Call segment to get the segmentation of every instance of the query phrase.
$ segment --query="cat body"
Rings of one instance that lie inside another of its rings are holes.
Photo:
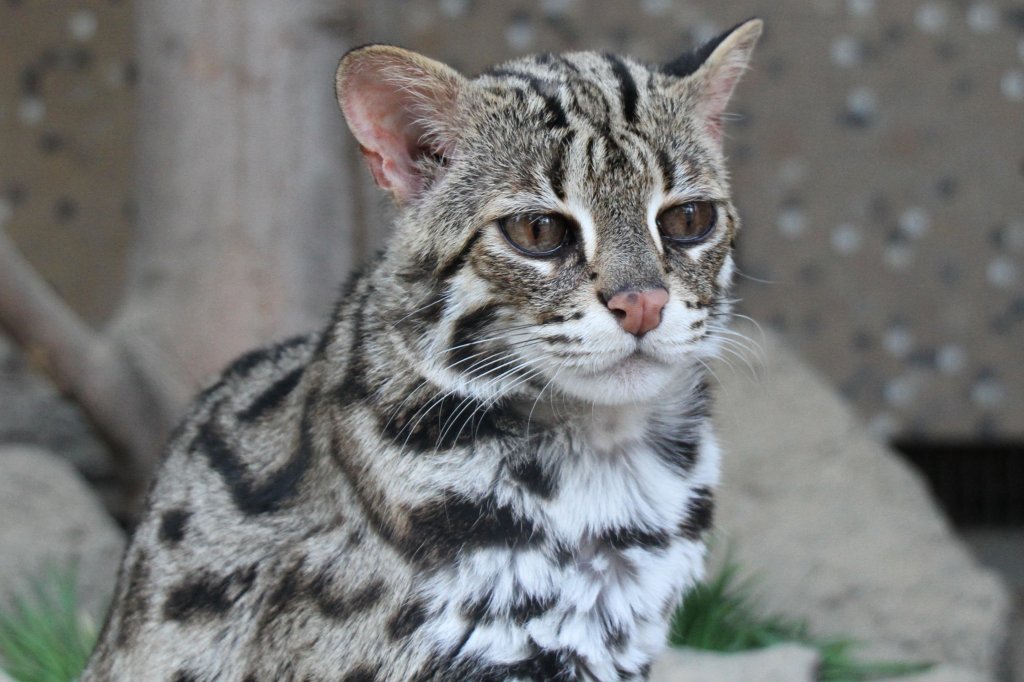
[[[620,57],[590,53],[537,56],[510,62],[471,80],[416,54],[380,45],[353,50],[339,66],[339,100],[377,182],[392,193],[401,210],[394,237],[382,256],[347,286],[326,330],[241,357],[199,397],[175,434],[125,558],[114,605],[83,680],[496,680],[643,680],[665,642],[669,620],[685,590],[699,580],[718,473],[718,450],[711,430],[704,362],[714,355],[728,309],[732,240],[737,228],[721,152],[721,113],[761,30],[755,19],[660,70]]]

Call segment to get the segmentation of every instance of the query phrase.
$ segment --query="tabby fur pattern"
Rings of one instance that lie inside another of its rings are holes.
[[[664,66],[590,52],[522,57],[470,79],[415,53],[379,44],[352,50],[339,66],[338,91],[342,108],[378,183],[391,193],[399,208],[394,235],[383,254],[347,286],[325,330],[242,356],[200,395],[174,435],[124,560],[114,604],[83,680],[245,681],[643,680],[666,641],[667,625],[683,594],[703,575],[704,535],[711,521],[720,457],[711,428],[705,362],[719,351],[728,314],[732,240],[738,228],[722,152],[722,113],[762,28],[754,19]],[[573,225],[558,255],[538,258],[514,247],[499,228],[501,217],[525,213],[562,215]],[[659,210],[694,199],[712,203],[716,220],[713,231],[697,243],[677,244],[659,234]],[[616,292],[668,291],[655,328],[632,334],[609,302]]]

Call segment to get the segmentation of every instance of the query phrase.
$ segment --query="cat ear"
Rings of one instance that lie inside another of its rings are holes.
[[[419,194],[426,187],[424,157],[443,158],[452,153],[457,127],[455,121],[458,96],[466,81],[462,76],[448,66],[413,52],[387,45],[370,45],[350,51],[342,59],[336,75],[336,92],[341,109],[377,184],[390,191],[399,204]]]
[[[741,76],[748,66],[751,54],[763,30],[763,22],[756,18],[745,21],[706,43],[695,51],[684,55],[662,67],[663,71],[671,75],[687,78],[688,85],[697,89],[688,91],[689,96],[697,98],[697,113],[704,120],[707,130],[715,140],[720,142],[722,137],[722,118],[729,100]]]

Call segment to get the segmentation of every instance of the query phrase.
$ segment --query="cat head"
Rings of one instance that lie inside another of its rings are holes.
[[[345,55],[337,74],[338,100],[376,182],[392,195],[400,214],[384,261],[394,287],[384,298],[382,317],[391,322],[429,376],[442,385],[484,398],[546,390],[607,405],[655,398],[684,371],[714,352],[717,326],[726,313],[732,269],[731,248],[739,223],[732,203],[722,147],[724,110],[763,27],[756,18],[741,24],[703,46],[665,65],[651,66],[627,58],[590,52],[531,56],[507,62],[470,79],[441,63],[396,47],[370,44]]]

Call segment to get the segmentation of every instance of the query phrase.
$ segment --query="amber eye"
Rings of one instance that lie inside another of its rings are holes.
[[[570,232],[567,218],[554,214],[537,214],[525,213],[508,216],[499,220],[499,225],[507,240],[520,251],[530,256],[549,256],[555,254],[568,241]]]
[[[659,215],[657,219],[658,228],[663,236],[676,241],[691,243],[699,241],[708,235],[713,229],[716,223],[717,212],[713,203],[708,201],[693,201],[665,208]]]

